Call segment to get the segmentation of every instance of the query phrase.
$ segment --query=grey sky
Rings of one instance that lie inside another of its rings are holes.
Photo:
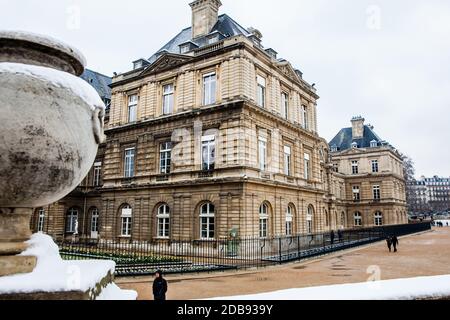
[[[320,135],[330,141],[341,127],[348,127],[352,116],[361,115],[375,127],[375,132],[415,160],[417,174],[450,176],[450,117],[448,112],[450,105],[450,0],[308,0],[222,0],[221,13],[227,13],[245,27],[253,26],[263,32],[263,46],[274,48],[283,57],[304,72],[304,78],[311,83],[316,83],[321,98],[318,103]],[[131,69],[131,61],[141,57],[149,57],[182,29],[190,25],[191,15],[187,0],[166,0],[162,1],[138,0],[117,1],[107,0],[0,0],[0,29],[18,29],[50,35],[78,47],[87,58],[89,68],[110,75],[113,71],[122,72]]]

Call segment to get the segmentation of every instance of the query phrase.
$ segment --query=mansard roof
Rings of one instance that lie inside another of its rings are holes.
[[[109,86],[112,82],[112,78],[91,70],[87,69],[86,69],[80,77],[91,85],[98,93],[101,98],[111,100],[111,89]]]
[[[190,42],[200,47],[208,45],[208,36],[219,33],[223,38],[227,38],[235,36],[240,35],[250,36],[251,34],[248,30],[240,25],[234,20],[226,14],[221,14],[218,18],[217,22],[212,29],[209,34],[192,40],[192,29],[191,27],[184,29],[157,52],[149,58],[149,62],[152,63],[156,61],[162,53],[170,53],[179,54],[180,50],[179,45]]]
[[[364,133],[362,138],[358,139],[353,139],[352,131],[352,127],[341,129],[339,133],[335,136],[329,144],[332,151],[336,147],[338,152],[340,152],[345,150],[352,149],[352,144],[356,142],[359,148],[371,148],[371,142],[373,141],[377,143],[377,147],[382,146],[391,146],[387,142],[383,140],[374,132],[373,127],[364,124]]]

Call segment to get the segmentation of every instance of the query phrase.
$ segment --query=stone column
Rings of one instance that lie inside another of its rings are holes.
[[[30,225],[30,221],[32,213],[32,209],[19,208],[13,209],[8,209],[0,208],[0,276],[6,276],[16,274],[33,272],[38,258],[29,256],[17,256],[22,252],[27,249],[27,245],[25,241],[29,240],[31,236]]]

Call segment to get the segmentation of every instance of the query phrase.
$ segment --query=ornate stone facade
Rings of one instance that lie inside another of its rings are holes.
[[[381,223],[392,224],[407,222],[397,212],[402,208],[404,196],[394,185],[403,183],[402,177],[388,167],[378,176],[364,175],[349,177],[348,172],[334,173],[332,163],[342,163],[357,155],[330,154],[328,143],[317,133],[317,93],[315,88],[303,80],[301,72],[261,46],[259,37],[243,28],[226,15],[216,16],[214,26],[206,35],[196,23],[193,28],[184,30],[142,66],[113,78],[111,106],[107,126],[107,142],[98,153],[97,163],[83,185],[65,199],[42,210],[37,209],[32,225],[57,237],[77,236],[140,241],[157,241],[171,239],[205,239],[227,237],[231,231],[237,231],[240,236],[268,236],[319,232],[333,229],[354,227],[353,212],[357,210],[364,214],[363,226],[375,225],[375,220],[369,217],[380,210],[384,216]],[[375,204],[366,199],[356,204],[352,201],[350,189],[355,182],[366,188],[374,179],[383,186],[382,199]],[[220,1],[195,1],[193,10],[204,4],[210,14],[212,5],[220,5]],[[395,157],[393,152],[386,148],[375,151],[383,158]],[[356,157],[372,157],[371,152],[361,149]],[[39,212],[44,212],[44,224],[40,223]],[[398,192],[394,202],[392,190]],[[196,33],[204,38],[191,36]]]

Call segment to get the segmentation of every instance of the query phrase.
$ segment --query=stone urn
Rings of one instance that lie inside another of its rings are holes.
[[[33,209],[58,201],[77,187],[88,173],[95,159],[98,147],[104,140],[103,130],[105,107],[97,92],[87,83],[79,77],[84,71],[85,59],[77,50],[54,39],[23,32],[0,32],[0,223],[0,276],[32,271],[36,262],[32,257],[16,256],[26,248],[24,242],[30,238],[30,219]]]

